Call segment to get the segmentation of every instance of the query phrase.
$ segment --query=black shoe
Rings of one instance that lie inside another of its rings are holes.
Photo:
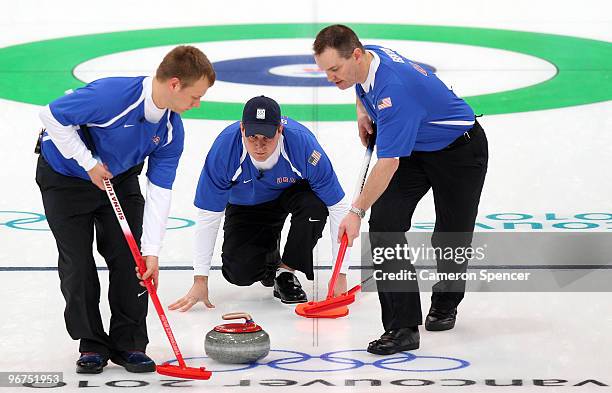
[[[280,262],[278,261],[274,263],[266,263],[265,267],[265,271],[264,278],[261,279],[260,282],[264,287],[273,287],[274,285],[274,281],[276,276],[276,272],[280,264]]]
[[[76,366],[77,364],[76,372],[80,374],[98,374],[102,372],[107,363],[108,358],[98,353],[94,352],[83,352],[78,360],[77,359]]]
[[[386,332],[382,335],[380,339],[370,342],[367,349],[367,352],[379,355],[388,355],[403,351],[418,349],[420,344],[420,337],[418,327],[407,327],[405,328],[394,329]]]
[[[295,275],[289,272],[283,272],[276,277],[274,281],[274,290],[273,292],[274,296],[280,299],[282,303],[291,304],[307,302],[307,295],[303,290],[300,283]]]
[[[156,366],[154,361],[150,358],[142,351],[121,351],[112,355],[110,359],[116,364],[124,367],[127,371],[135,373],[139,373],[152,372],[156,370]]]
[[[425,322],[425,326],[426,330],[431,331],[443,331],[452,329],[455,325],[457,311],[456,307],[449,309],[439,309],[432,306],[426,318]]]

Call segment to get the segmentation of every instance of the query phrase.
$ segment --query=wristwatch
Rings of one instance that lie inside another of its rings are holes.
[[[355,214],[361,219],[363,219],[365,216],[366,212],[364,209],[358,208],[354,206],[351,206],[349,210],[351,212]]]

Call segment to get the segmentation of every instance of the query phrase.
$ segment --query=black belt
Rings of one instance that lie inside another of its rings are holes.
[[[482,130],[482,128],[476,119],[472,128],[465,132],[446,147],[442,150],[451,150],[455,148],[466,144],[471,142],[472,138],[479,134]]]

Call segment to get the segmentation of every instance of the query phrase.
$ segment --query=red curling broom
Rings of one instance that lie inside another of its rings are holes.
[[[309,318],[338,318],[348,315],[349,311],[347,306],[351,304],[355,301],[355,294],[359,291],[366,280],[352,288],[347,292],[334,297],[335,286],[340,272],[348,244],[348,239],[345,232],[342,237],[337,258],[334,267],[326,299],[318,302],[313,301],[297,305],[295,311],[298,315]],[[370,136],[358,178],[358,182],[355,189],[354,200],[358,197],[362,190],[365,182],[374,147],[376,136],[376,128],[374,123],[373,125],[374,132]]]
[[[168,376],[189,379],[209,380],[213,372],[207,370],[203,367],[196,368],[187,366],[181,353],[158,297],[156,290],[150,278],[143,282],[144,283],[156,310],[169,341],[179,364],[175,365],[165,364],[156,366],[156,371],[160,374]],[[143,275],[146,271],[146,267],[133,235],[131,231],[112,184],[109,179],[104,179],[105,190],[122,230],[140,274]]]

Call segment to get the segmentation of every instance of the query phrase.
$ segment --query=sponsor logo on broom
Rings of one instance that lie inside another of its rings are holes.
[[[123,214],[122,213],[120,205],[116,197],[114,195],[112,199],[113,203],[113,206],[115,209],[120,220],[124,220],[125,218]]]
[[[111,201],[114,209],[117,214],[117,215],[120,220],[124,220],[125,218],[122,212],[122,210],[119,202],[117,198],[115,193],[111,191],[109,191],[109,195],[111,196]],[[109,180],[105,180],[105,185],[107,181]]]

